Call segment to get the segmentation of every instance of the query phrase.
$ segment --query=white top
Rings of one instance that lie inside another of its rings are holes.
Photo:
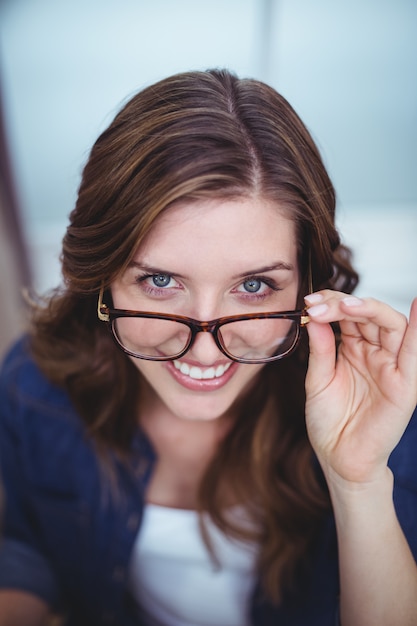
[[[256,548],[252,545],[228,538],[207,519],[207,527],[220,567],[214,564],[201,537],[198,521],[198,515],[195,511],[170,508],[149,504],[145,507],[142,525],[135,542],[130,567],[130,588],[137,603],[145,614],[146,626],[245,626],[249,624],[248,609],[255,576]],[[239,510],[234,508],[233,514],[238,514]]]

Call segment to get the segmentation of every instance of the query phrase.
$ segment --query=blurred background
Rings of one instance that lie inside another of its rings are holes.
[[[243,76],[257,77],[271,84],[289,100],[310,129],[320,149],[338,193],[338,220],[345,242],[353,247],[362,280],[358,293],[379,297],[406,313],[417,288],[417,0],[163,0],[0,0],[0,61],[1,141],[0,222],[1,352],[22,327],[20,286],[30,284],[42,294],[60,283],[59,253],[68,215],[74,204],[82,168],[92,144],[120,107],[137,90],[175,72],[224,66]]]

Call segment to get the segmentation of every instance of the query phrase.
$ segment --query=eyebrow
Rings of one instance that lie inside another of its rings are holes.
[[[243,278],[249,276],[278,270],[293,271],[294,267],[292,264],[281,261],[279,261],[271,265],[265,266],[241,273],[234,276],[233,275],[233,279]]]
[[[293,271],[295,267],[291,264],[283,261],[278,261],[276,263],[240,273],[232,277],[233,280],[277,270]],[[160,267],[153,267],[133,260],[129,265],[150,274],[156,274],[160,273],[167,274],[172,274],[181,279],[187,278],[186,276],[170,270],[166,270]]]
[[[172,272],[172,270],[166,270],[160,267],[155,267],[144,264],[136,261],[129,262],[129,267],[134,267],[145,272],[149,274],[163,274],[174,275],[179,278],[184,279],[187,277],[176,272]]]

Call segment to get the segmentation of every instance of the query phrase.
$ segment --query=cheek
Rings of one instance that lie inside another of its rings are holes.
[[[162,364],[158,362],[147,361],[143,359],[136,358],[128,355],[128,357],[138,371],[143,377],[148,378],[148,376],[152,376],[152,370],[156,367]],[[148,367],[152,365],[152,369]]]

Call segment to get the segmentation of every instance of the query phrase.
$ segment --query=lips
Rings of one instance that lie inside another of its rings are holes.
[[[176,360],[173,363],[175,368],[185,375],[195,380],[210,380],[222,377],[230,367],[232,363],[220,364],[215,367],[213,366],[206,368],[199,367],[194,365],[191,366],[187,363]]]
[[[191,391],[202,392],[216,391],[226,385],[233,376],[239,364],[234,362],[219,363],[208,367],[204,367],[195,364],[177,360],[178,361],[169,361],[165,362],[164,366],[170,373],[173,378],[183,387]]]

